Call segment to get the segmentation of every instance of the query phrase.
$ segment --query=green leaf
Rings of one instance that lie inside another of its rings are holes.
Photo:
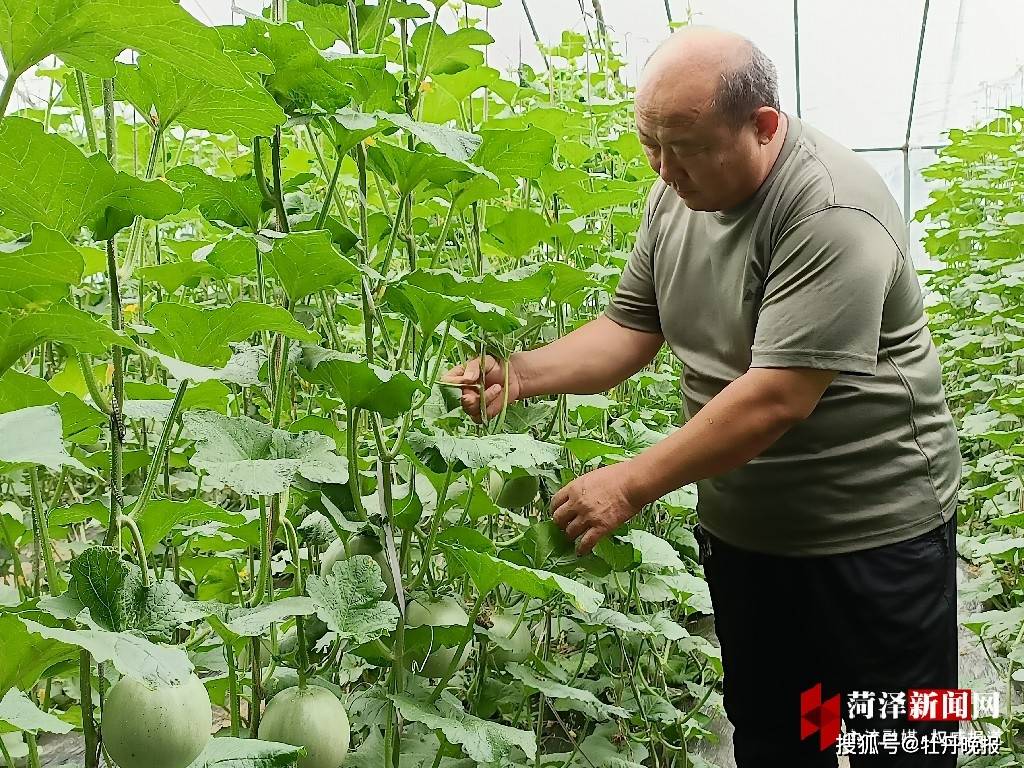
[[[510,472],[515,468],[533,470],[544,466],[557,464],[561,458],[559,446],[537,440],[526,434],[500,434],[462,437],[449,435],[433,427],[430,432],[410,432],[408,440],[409,446],[418,452],[435,452],[446,463],[460,462],[465,467],[473,469],[492,468],[502,472]]]
[[[631,545],[638,556],[637,561],[645,565],[673,570],[685,570],[685,566],[674,547],[668,542],[653,534],[641,529],[634,528],[623,534],[616,535],[617,539],[627,542]]]
[[[245,84],[241,72],[223,52],[223,46],[215,30],[205,26],[175,3],[157,0],[9,0],[0,13],[0,48],[8,74],[18,76],[53,54],[66,64],[100,77],[111,77],[115,75],[114,59],[126,48],[146,54],[195,79],[228,88],[242,88]]]
[[[299,757],[306,753],[304,748],[275,742],[220,736],[209,740],[202,753],[188,768],[295,768]]]
[[[13,615],[0,615],[0,635],[3,639],[3,652],[0,656],[0,691],[6,696],[7,692],[13,689],[24,690],[35,684],[42,674],[51,666],[78,657],[77,649],[61,641],[42,637],[29,631],[21,619]]]
[[[155,546],[179,525],[189,522],[207,522],[214,521],[232,525],[241,525],[247,520],[243,514],[211,505],[198,498],[192,498],[186,501],[161,500],[152,500],[140,512],[130,511],[140,531],[147,552],[152,552]]]
[[[63,444],[63,431],[60,414],[56,406],[45,406],[33,406],[0,414],[0,434],[3,438],[0,442],[0,461],[15,464],[39,465],[59,472],[65,465],[92,475],[88,468],[68,453]]]
[[[445,546],[444,551],[449,564],[467,573],[482,594],[488,593],[501,584],[531,596],[545,599],[559,593],[567,596],[577,609],[586,613],[597,609],[603,601],[603,595],[587,586],[561,575],[538,569],[530,568],[500,559],[487,553],[477,552],[462,547]]]
[[[50,341],[68,345],[78,351],[90,354],[102,354],[112,345],[135,349],[136,345],[128,337],[118,334],[91,314],[76,308],[65,301],[61,301],[45,310],[22,316],[0,312],[0,373],[4,372],[24,354],[44,341]]]
[[[380,565],[369,555],[356,555],[336,563],[330,572],[319,576],[311,575],[307,580],[306,589],[316,607],[318,615],[339,638],[350,640],[357,644],[362,644],[376,639],[395,629],[400,614],[394,604],[380,600],[387,588],[382,579]]]
[[[111,632],[100,629],[87,629],[71,630],[48,627],[28,619],[21,619],[30,633],[89,651],[97,662],[111,662],[121,674],[155,685],[173,685],[182,683],[193,671],[193,666],[184,651],[176,647],[158,645],[136,635],[126,632]]]
[[[76,618],[84,609],[88,609],[91,620],[100,628],[114,632],[137,630],[147,635],[168,638],[175,628],[205,616],[201,606],[186,598],[177,584],[166,580],[153,580],[148,587],[144,585],[139,567],[123,560],[117,550],[110,547],[95,546],[87,549],[72,560],[69,567],[72,575],[66,595],[61,597],[61,609],[67,611],[68,618]],[[40,607],[46,609],[42,601]]]
[[[0,310],[11,308],[35,308],[66,297],[70,287],[81,283],[84,263],[81,253],[62,235],[35,223],[31,227],[31,238],[28,242],[20,241],[0,244]]]
[[[429,144],[442,155],[458,161],[468,162],[480,145],[482,139],[475,134],[449,127],[432,123],[413,120],[403,113],[388,113],[378,112],[377,116],[406,131],[420,141]]]
[[[220,27],[221,34],[231,47],[240,51],[256,51],[273,62],[273,72],[265,78],[265,87],[288,114],[311,111],[314,107],[330,112],[347,105],[355,94],[359,94],[362,103],[380,89],[393,92],[396,82],[393,76],[384,72],[385,60],[383,56],[340,54],[327,58],[314,46],[305,32],[292,23],[273,24],[249,17],[243,25]],[[380,106],[385,106],[389,99],[383,98]]]
[[[166,178],[181,188],[185,208],[198,208],[204,218],[211,222],[222,222],[233,227],[246,227],[254,232],[259,229],[265,212],[268,208],[253,177],[226,179],[210,175],[194,165],[181,165],[168,170]]]
[[[410,193],[420,185],[428,182],[436,186],[443,186],[453,181],[464,181],[484,172],[464,162],[439,154],[411,150],[391,144],[381,142],[369,147],[368,158],[371,167],[404,194]]]
[[[554,136],[539,128],[532,127],[521,130],[505,129],[485,129],[480,132],[483,139],[482,144],[472,159],[475,164],[487,169],[501,180],[504,186],[513,186],[515,178],[535,179],[540,177],[542,171],[552,163],[555,140]]]
[[[214,380],[234,383],[244,387],[260,384],[259,372],[261,367],[269,357],[262,347],[239,343],[225,366],[218,368],[199,366],[179,360],[175,357],[145,350],[145,353],[155,359],[170,373],[171,377],[179,381],[188,380],[198,383]]]
[[[422,704],[406,694],[390,696],[403,717],[408,720],[421,723],[431,729],[440,731],[449,742],[460,745],[470,758],[479,763],[496,763],[509,757],[516,746],[532,760],[536,755],[537,746],[533,733],[479,718],[463,711],[445,695],[433,706]]]
[[[169,293],[174,293],[183,286],[194,288],[198,287],[199,283],[203,278],[218,279],[224,280],[229,276],[221,270],[210,264],[203,261],[184,260],[142,267],[136,270],[137,276],[148,282],[154,282],[158,284]]]
[[[492,334],[504,334],[522,327],[522,320],[502,307],[478,301],[472,298],[446,296],[428,291],[412,283],[400,282],[386,286],[384,301],[393,305],[394,309],[417,323],[424,336],[429,336],[446,320],[458,320],[470,322]]]
[[[232,641],[240,637],[258,637],[268,631],[271,625],[295,616],[307,616],[316,612],[316,605],[306,596],[290,596],[251,608],[232,606],[221,606],[219,610],[211,611],[208,616],[210,623],[225,639]]]
[[[115,84],[118,95],[124,98],[153,123],[165,130],[172,125],[224,134],[233,134],[243,141],[249,141],[255,136],[272,136],[275,127],[284,123],[287,117],[269,93],[259,85],[246,81],[244,85],[232,87],[219,86],[206,77],[200,78],[190,77],[178,67],[148,55],[142,55],[135,66],[118,64]]]
[[[452,74],[437,74],[432,77],[421,97],[423,119],[440,124],[458,118],[460,103],[471,96],[478,89],[489,86],[500,80],[500,71],[489,67],[479,66]]]
[[[108,423],[109,419],[105,414],[85,403],[74,394],[58,394],[49,383],[36,377],[13,370],[8,370],[0,379],[0,414],[33,406],[57,405],[60,414],[64,439],[80,442],[96,442],[94,427]]]
[[[553,700],[555,704],[570,702],[578,709],[597,720],[606,720],[614,717],[627,718],[631,715],[628,710],[602,702],[590,691],[565,685],[540,675],[530,668],[515,662],[506,665],[506,670],[514,677],[524,683],[527,688],[540,693]]]
[[[502,252],[514,259],[521,258],[530,252],[535,246],[549,235],[550,229],[544,217],[533,211],[525,209],[513,209],[498,222],[488,226],[487,232],[495,241]]]
[[[206,471],[213,482],[225,485],[240,494],[279,494],[290,486],[297,474],[312,482],[344,484],[348,481],[347,462],[333,453],[335,446],[332,439],[317,432],[292,433],[271,427],[247,417],[227,417],[212,411],[189,411],[182,414],[182,423],[196,441],[196,450],[189,462],[198,470]]]
[[[360,275],[359,267],[338,252],[333,243],[329,232],[325,230],[313,230],[285,235],[274,239],[272,248],[263,258],[271,264],[290,300],[294,303],[318,291],[357,281]]]
[[[314,346],[307,346],[303,348],[301,374],[306,380],[326,387],[349,407],[370,410],[389,418],[394,418],[410,410],[417,394],[427,392],[429,387],[402,371],[391,371],[366,362],[357,355],[352,355]]]
[[[163,302],[155,304],[146,312],[146,321],[160,332],[148,337],[149,343],[161,352],[195,365],[204,366],[223,366],[231,356],[229,342],[241,342],[260,330],[277,331],[291,338],[304,341],[319,341],[319,336],[303,327],[286,309],[253,302],[240,301],[230,305],[206,309],[187,304]]]
[[[425,70],[427,74],[449,74],[478,67],[484,63],[484,54],[472,46],[485,46],[494,42],[494,38],[483,29],[467,27],[448,33],[438,25],[434,25],[428,60]],[[415,51],[417,60],[422,61],[428,38],[431,34],[431,24],[422,24],[416,28],[410,39],[411,47]]]
[[[17,730],[35,733],[41,731],[49,733],[64,734],[74,730],[74,726],[47,712],[40,710],[27,695],[20,691],[11,688],[0,701],[0,721],[13,727]]]
[[[143,181],[129,174],[114,171],[106,157],[98,153],[87,157],[71,142],[55,134],[45,132],[42,125],[34,121],[16,117],[6,117],[0,125],[0,225],[17,232],[26,232],[36,223],[68,237],[79,234],[79,229],[84,226],[90,229],[96,239],[107,239],[131,223],[136,215],[155,220],[179,211],[182,203],[181,196],[162,181]]]

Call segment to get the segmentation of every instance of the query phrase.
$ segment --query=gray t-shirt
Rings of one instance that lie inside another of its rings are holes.
[[[781,154],[754,197],[727,213],[691,211],[660,179],[652,190],[636,244],[606,315],[622,326],[661,333],[683,364],[682,391],[687,419],[749,368],[805,367],[839,371],[809,418],[795,425],[764,453],[742,467],[698,483],[698,518],[710,533],[740,548],[782,555],[828,555],[894,543],[931,530],[953,515],[962,465],[955,428],[944,398],[938,358],[925,319],[920,284],[908,251],[905,225],[897,205],[879,175],[862,158],[791,115]]]

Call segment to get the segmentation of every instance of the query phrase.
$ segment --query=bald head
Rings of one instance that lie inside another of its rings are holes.
[[[765,179],[781,149],[786,123],[779,107],[777,78],[774,66],[752,42],[734,33],[707,27],[684,27],[663,43],[649,59],[636,92],[635,111],[638,136],[651,166],[691,210],[726,211],[749,198]]]
[[[681,29],[661,43],[646,63],[636,93],[637,110],[654,110],[663,115],[668,109],[677,112],[680,119],[693,118],[716,113],[734,126],[744,122],[758,107],[767,106],[779,111],[777,75],[773,64],[749,39],[735,33],[711,27],[689,26]]]

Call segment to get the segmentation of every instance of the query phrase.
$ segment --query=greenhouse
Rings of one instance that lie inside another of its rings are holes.
[[[8,0],[0,19],[0,768],[798,768],[802,766],[1024,767],[1024,42],[1024,5],[1014,0],[765,0]]]

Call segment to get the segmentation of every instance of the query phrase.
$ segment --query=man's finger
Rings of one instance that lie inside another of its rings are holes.
[[[442,381],[447,381],[456,384],[461,383],[465,372],[465,366],[463,363],[452,368],[444,374],[441,378]]]
[[[576,549],[577,553],[580,557],[590,554],[603,535],[599,530],[591,527],[578,543]]]
[[[552,513],[556,513],[559,507],[563,505],[566,501],[568,499],[570,483],[560,488],[552,497],[550,505],[550,509]]]
[[[564,530],[567,525],[578,515],[578,511],[572,502],[565,501],[555,509],[552,518],[557,525]]]
[[[576,540],[579,536],[587,531],[589,527],[586,521],[582,515],[577,515],[564,529],[565,535],[571,540]]]

